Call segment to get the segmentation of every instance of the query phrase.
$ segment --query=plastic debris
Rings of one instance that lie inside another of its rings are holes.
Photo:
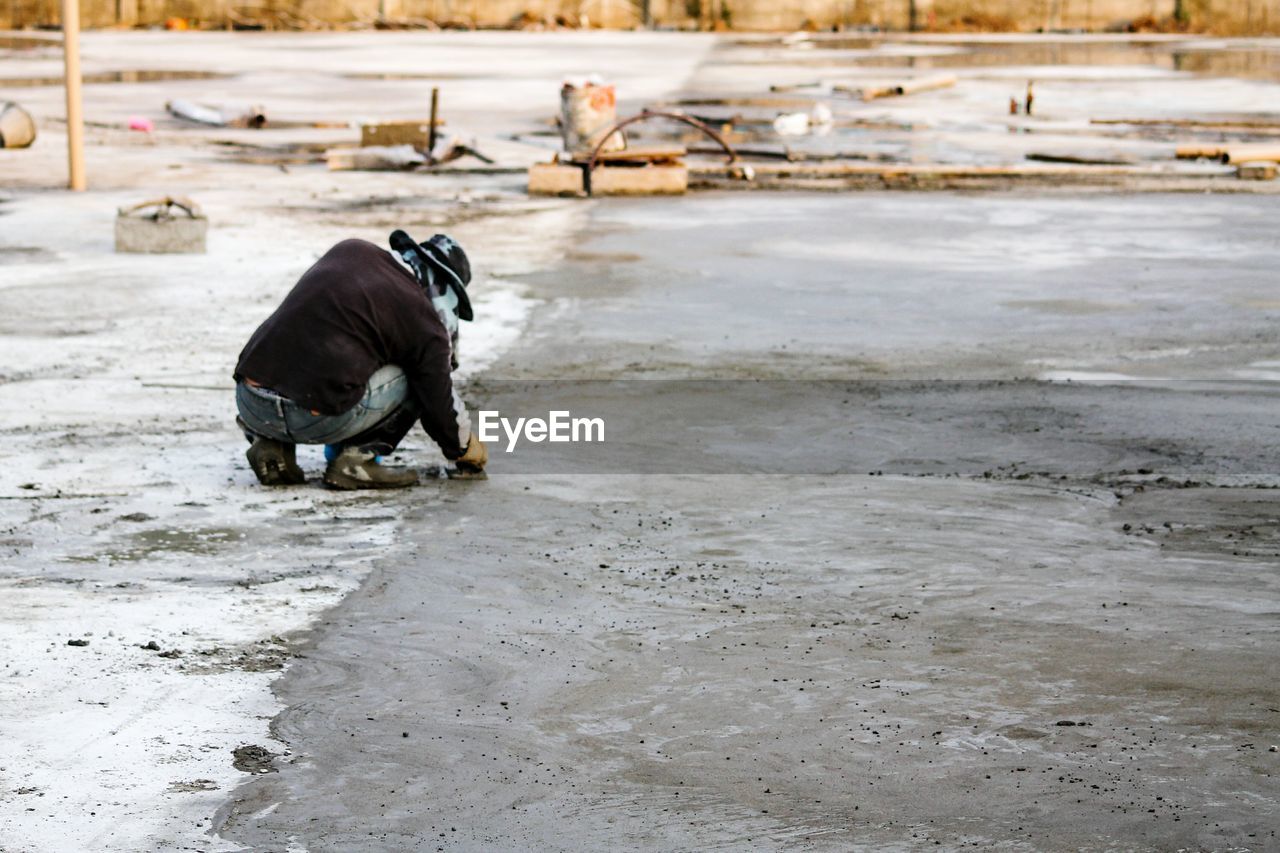
[[[0,149],[15,149],[29,147],[34,141],[36,137],[36,125],[31,115],[25,110],[13,102],[0,102]]]
[[[166,103],[166,110],[172,115],[181,119],[210,126],[223,127],[262,128],[267,122],[263,107],[253,107],[242,113],[227,115],[223,110],[199,104],[183,99],[174,99]]]

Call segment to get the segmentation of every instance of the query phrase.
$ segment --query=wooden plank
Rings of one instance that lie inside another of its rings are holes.
[[[1280,162],[1280,144],[1270,143],[1263,144],[1236,144],[1228,145],[1223,152],[1222,159],[1224,163],[1236,164],[1254,161]]]
[[[1280,121],[1266,120],[1258,120],[1246,117],[1240,118],[1225,118],[1208,120],[1171,118],[1165,119],[1151,118],[1091,119],[1091,124],[1104,125],[1123,125],[1161,127],[1175,127],[1192,129],[1221,130],[1241,129],[1246,130],[1280,130]]]
[[[954,75],[940,75],[932,77],[918,78],[883,85],[858,88],[842,85],[833,87],[833,93],[857,94],[865,101],[888,97],[902,96],[955,86],[958,78]]]
[[[646,161],[650,162],[679,160],[687,154],[687,149],[681,145],[655,145],[631,147],[614,151],[605,151],[600,153],[598,159],[599,163]]]
[[[1221,144],[1196,144],[1194,145],[1186,145],[1177,147],[1175,154],[1177,159],[1218,159],[1224,154],[1225,146]]]
[[[650,165],[636,168],[600,166],[592,174],[593,195],[680,195],[687,191],[689,169],[683,165]],[[528,192],[532,195],[578,196],[584,193],[582,180],[583,170],[579,166],[560,164],[536,164],[529,169]]]
[[[1179,146],[1176,150],[1176,158],[1181,159],[1214,159],[1226,163],[1238,163],[1256,161],[1280,162],[1280,144],[1269,143],[1241,144],[1217,143]]]
[[[1195,167],[1191,166],[1175,171],[1156,164],[1127,166],[1032,163],[1012,165],[916,164],[833,163],[762,163],[749,166],[756,178],[819,178],[874,177],[886,179],[985,178],[1033,178],[1078,179],[1140,177],[1219,177],[1230,174],[1230,170],[1218,165]],[[690,173],[695,176],[727,176],[732,170],[746,168],[740,165],[727,167],[723,164],[695,163],[690,166]]]
[[[1139,158],[1127,152],[1113,151],[1042,151],[1040,152],[1029,152],[1025,155],[1027,160],[1039,162],[1087,165],[1135,165],[1142,161]]]
[[[403,145],[407,144],[422,150],[426,150],[431,134],[431,120],[421,120],[419,121],[399,121],[365,124],[361,126],[361,147],[367,147]],[[437,122],[437,126],[442,126],[444,122]]]

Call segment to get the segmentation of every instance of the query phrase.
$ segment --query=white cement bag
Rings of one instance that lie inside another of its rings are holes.
[[[36,126],[32,116],[14,102],[0,102],[0,148],[25,148],[30,146],[36,138]]]

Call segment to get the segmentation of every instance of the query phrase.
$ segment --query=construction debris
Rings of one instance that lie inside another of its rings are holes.
[[[327,166],[330,171],[401,171],[413,169],[426,164],[428,160],[427,156],[408,143],[394,146],[372,146],[356,148],[336,148],[325,151]]]
[[[653,145],[651,146],[633,146],[615,151],[602,151],[597,157],[597,162],[602,164],[630,162],[676,163],[689,152],[684,145]]]
[[[1012,166],[989,166],[933,163],[891,164],[832,162],[828,163],[772,163],[751,165],[753,186],[774,188],[875,189],[995,189],[1019,186],[1140,186],[1151,189],[1187,188],[1206,189],[1214,182],[1232,178],[1235,171],[1218,165],[1204,166],[1192,171],[1172,171],[1164,164],[1114,166],[1034,163]],[[742,186],[742,165],[694,163],[689,166],[691,188],[725,189]]]
[[[611,151],[624,148],[626,144],[625,137],[619,132],[605,134],[617,121],[615,88],[611,85],[605,85],[597,76],[581,80],[564,82],[561,91],[561,108],[560,125],[565,151],[572,153],[589,153],[604,141],[601,150]]]
[[[635,167],[615,166],[599,166],[591,172],[591,191],[597,195],[679,195],[687,192],[689,172],[684,164],[649,164]],[[528,170],[528,192],[532,195],[581,196],[587,194],[584,179],[586,166],[577,164],[550,163],[536,164]]]
[[[31,115],[25,110],[13,102],[1,102],[0,107],[0,149],[15,149],[29,147],[34,141],[36,137],[36,125]]]
[[[244,112],[228,115],[220,109],[199,104],[182,99],[174,99],[166,103],[166,109],[173,117],[200,124],[219,127],[231,127],[260,129],[266,125],[267,119],[263,107],[253,107]]]
[[[164,197],[118,209],[115,227],[115,250],[121,253],[165,254],[205,253],[208,222],[198,205],[188,199],[179,197]]]
[[[1181,159],[1206,159],[1217,160],[1223,163],[1232,164],[1244,163],[1254,161],[1280,162],[1280,144],[1268,143],[1254,144],[1232,143],[1220,143],[1218,144],[1202,144],[1179,146],[1176,150],[1176,158]]]
[[[1012,115],[1024,114],[1028,116],[1032,116],[1034,101],[1034,81],[1028,81],[1026,89],[1025,101],[1021,102],[1015,97],[1011,97],[1009,101],[1009,114]]]
[[[1237,175],[1240,179],[1266,181],[1275,180],[1277,173],[1277,163],[1270,161],[1254,161],[1240,164],[1237,170]]]
[[[495,161],[474,148],[474,142],[470,144],[463,141],[460,137],[453,136],[448,138],[441,138],[435,142],[434,146],[428,153],[428,163],[433,166],[446,164],[467,156],[473,157],[486,164],[493,165]]]
[[[1140,162],[1139,158],[1128,153],[1113,151],[1107,151],[1092,153],[1063,151],[1065,152],[1030,152],[1025,155],[1027,160],[1040,162],[1091,165],[1132,165]]]
[[[830,91],[831,87],[824,81],[815,81],[791,84],[774,84],[769,86],[770,92],[781,93],[785,93],[801,91],[813,91],[820,92],[824,90]]]
[[[829,107],[822,103],[818,103],[808,112],[782,113],[773,120],[773,128],[779,135],[788,136],[799,136],[811,133],[824,133],[829,132],[833,125],[833,115]]]
[[[887,159],[889,155],[862,151],[841,150],[837,151],[809,151],[794,149],[789,146],[771,147],[749,147],[735,146],[735,150],[739,157],[772,160],[781,160],[794,163],[807,162],[829,162],[845,160],[866,161]],[[692,146],[688,148],[688,154],[718,154],[722,150],[711,146]]]
[[[423,152],[430,150],[432,141],[432,124],[429,120],[418,120],[381,122],[361,125],[361,147],[371,147],[408,146]]]
[[[833,92],[857,95],[864,101],[868,101],[882,98],[903,96],[928,91],[952,87],[956,85],[958,78],[954,75],[940,75],[932,77],[919,78],[883,85],[857,88],[848,86],[832,86]]]

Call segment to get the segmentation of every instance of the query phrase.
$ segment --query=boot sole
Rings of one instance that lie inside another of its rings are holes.
[[[301,485],[305,483],[305,475],[301,468],[296,465],[290,465],[282,455],[271,449],[256,448],[256,444],[245,453],[250,465],[260,484],[267,486]]]

